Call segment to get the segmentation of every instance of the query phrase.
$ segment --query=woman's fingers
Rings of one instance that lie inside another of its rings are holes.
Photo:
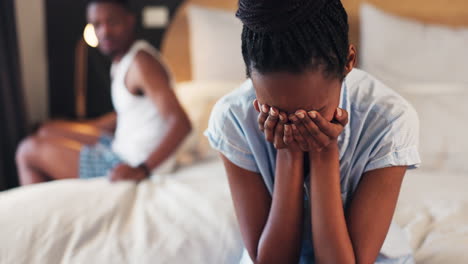
[[[335,110],[335,117],[336,121],[343,126],[343,127],[347,125],[349,120],[348,119],[348,112],[345,110],[340,108],[337,108],[336,112]]]
[[[293,114],[289,116],[289,120],[295,125],[298,131],[301,135],[303,139],[307,141],[308,138],[310,137],[308,132],[306,128],[303,126],[301,120],[295,115]]]
[[[319,128],[312,120],[309,116],[305,111],[300,110],[296,112],[296,116],[300,119],[302,126],[308,132],[306,132],[309,136],[309,146],[315,149],[319,149],[324,147],[328,145],[330,140],[329,139]]]
[[[303,124],[302,123],[300,119],[297,115],[292,114],[292,115],[289,116],[289,120],[293,121],[292,122],[297,128],[299,132],[303,137],[304,139],[307,138],[308,134],[308,133],[305,127],[301,125]]]
[[[308,113],[309,116],[312,120],[317,126],[320,130],[322,132],[328,137],[332,139],[336,139],[342,131],[343,127],[342,126],[338,124],[334,124],[328,121],[319,113],[315,111],[312,111]]]
[[[260,113],[261,112],[260,105],[257,99],[254,99],[253,102],[252,101],[255,110]]]
[[[257,100],[257,102],[258,108],[260,113],[258,117],[258,124],[259,128],[263,133],[265,130],[265,123],[268,117],[269,111],[270,111],[270,107],[266,105],[260,105]]]
[[[292,129],[290,124],[285,124],[284,127],[284,133],[283,140],[285,144],[289,146],[293,144],[294,140],[294,135],[293,137]]]
[[[265,137],[267,140],[268,141],[274,143],[274,135],[275,129],[279,119],[279,111],[276,109],[272,107],[271,106],[269,113],[269,114],[264,124],[264,129]],[[265,109],[262,109],[262,113],[263,111]]]
[[[280,112],[279,115],[279,120],[275,128],[274,135],[274,146],[277,150],[278,149],[286,147],[284,140],[283,141],[284,136],[284,132],[285,126],[284,126],[287,121],[286,115],[285,114]]]
[[[259,128],[265,135],[266,140],[274,144],[277,149],[286,147],[290,144],[298,145],[303,151],[307,151],[313,149],[319,150],[329,145],[331,141],[336,139],[342,131],[344,126],[348,123],[348,114],[344,109],[337,108],[334,114],[334,122],[329,122],[316,111],[307,112],[302,110],[297,111],[295,114],[288,116],[277,109],[264,104],[262,106],[256,98],[252,103],[258,114],[258,124]],[[292,124],[288,124],[289,120]]]
[[[284,126],[288,121],[286,113],[281,113],[277,108],[271,107],[267,105],[261,105],[257,99],[252,102],[256,111],[259,112],[258,118],[257,120],[259,128],[264,134],[267,141],[273,143],[276,149],[287,147],[283,139],[284,137]]]
[[[295,142],[296,140],[298,144],[302,151],[308,151],[309,149],[308,143],[307,142],[304,137],[303,137],[299,131],[297,126],[294,124],[291,125],[292,131],[292,132]]]

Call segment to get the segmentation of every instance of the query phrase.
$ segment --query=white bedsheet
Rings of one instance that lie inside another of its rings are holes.
[[[395,217],[396,222],[403,226],[410,238],[415,255],[416,263],[429,264],[463,264],[468,263],[468,194],[466,190],[468,186],[468,176],[463,173],[452,173],[444,171],[417,169],[419,170],[408,171],[403,184]]]
[[[67,263],[237,263],[242,251],[242,245],[222,164],[218,159],[182,169],[172,175],[139,184],[126,183],[112,184],[105,179],[96,179],[88,181],[66,180],[21,188],[0,194],[0,264]],[[409,235],[417,263],[427,264],[468,263],[468,175],[420,169],[408,172],[403,185],[395,217],[396,222],[400,224]]]
[[[0,194],[0,263],[8,264],[99,263],[134,263],[138,264],[151,263],[237,263],[242,252],[242,247],[226,179],[221,161],[215,160],[179,170],[174,175],[143,182],[139,184],[125,183],[112,184],[103,178],[86,181],[80,180],[65,180],[21,188]]]

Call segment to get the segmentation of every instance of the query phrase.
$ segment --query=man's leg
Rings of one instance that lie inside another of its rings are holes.
[[[39,137],[52,138],[64,138],[73,140],[82,143],[80,144],[90,145],[95,144],[99,138],[104,132],[96,127],[88,124],[76,122],[66,121],[50,121],[41,126],[37,134]]]
[[[47,138],[36,136],[32,136],[24,140],[18,148],[16,158],[20,179],[21,185],[31,184],[36,183],[59,179],[72,178],[78,178],[79,162],[80,149],[84,145],[80,142],[63,138]]]

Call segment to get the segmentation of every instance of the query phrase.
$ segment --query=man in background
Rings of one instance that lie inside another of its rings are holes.
[[[146,42],[135,39],[135,16],[131,13],[125,0],[88,0],[87,15],[88,22],[93,24],[99,43],[99,50],[112,59],[111,75],[112,81],[112,101],[116,112],[108,114],[96,120],[84,122],[53,121],[42,126],[37,133],[24,140],[19,146],[16,159],[20,177],[20,184],[25,185],[59,179],[74,178],[90,178],[104,176],[109,176],[112,181],[125,180],[139,181],[146,178],[154,171],[164,172],[170,169],[173,160],[172,155],[191,130],[190,121],[178,101],[171,85],[171,77],[160,57],[159,52]]]

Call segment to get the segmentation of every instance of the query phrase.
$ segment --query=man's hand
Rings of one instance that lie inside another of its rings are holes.
[[[301,110],[297,111],[294,115],[290,115],[289,119],[294,123],[292,124],[294,138],[299,144],[302,151],[309,152],[320,152],[326,149],[334,143],[336,143],[339,136],[348,122],[348,114],[344,109],[337,108],[334,115],[334,119],[330,122],[325,119],[320,113],[313,111],[308,112]]]
[[[145,171],[141,168],[134,168],[128,165],[124,164],[119,164],[112,170],[109,177],[111,182],[122,181],[136,181],[138,182],[147,178]]]
[[[104,115],[100,117],[90,120],[84,121],[84,123],[95,127],[108,133],[112,134],[114,133],[116,128],[117,116],[115,112],[111,112]]]

